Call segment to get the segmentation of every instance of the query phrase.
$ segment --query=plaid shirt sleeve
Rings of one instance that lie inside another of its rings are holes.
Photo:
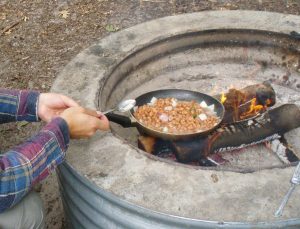
[[[35,136],[24,143],[1,155],[0,156],[0,213],[9,208],[17,203],[29,192],[33,185],[39,182],[48,176],[57,166],[59,164],[63,162],[69,141],[69,132],[67,124],[62,118],[59,117],[54,119],[49,123]]]
[[[5,123],[15,121],[27,121],[31,122],[35,121],[39,121],[37,113],[37,107],[39,92],[34,91],[22,90],[18,90],[0,89],[0,123]]]
[[[31,190],[32,186],[45,178],[62,162],[63,162],[69,141],[69,130],[67,124],[62,118],[59,117],[54,119],[43,128],[38,134],[27,141],[3,154],[0,154],[0,213],[16,204]],[[38,94],[35,92],[21,92],[13,91],[11,95],[6,91],[4,94],[2,89],[0,95],[0,107],[1,112],[0,117],[0,121],[8,122],[15,120],[20,120],[37,121],[36,108]],[[8,96],[3,96],[6,92]]]

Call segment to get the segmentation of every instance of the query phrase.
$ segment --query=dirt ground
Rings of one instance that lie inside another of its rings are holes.
[[[55,0],[51,1],[35,0],[30,1],[22,0],[0,0],[0,86],[6,88],[32,89],[45,92],[49,91],[56,76],[71,59],[82,50],[92,44],[97,40],[112,33],[139,23],[161,17],[178,14],[212,10],[255,10],[279,12],[300,15],[300,0],[294,0],[174,0],[75,0],[71,1],[65,0]],[[56,229],[65,227],[63,214],[55,174],[35,188],[40,192],[45,205],[47,228]],[[0,127],[0,152],[4,152],[12,146],[20,143],[38,131],[43,124],[27,124],[5,124]]]

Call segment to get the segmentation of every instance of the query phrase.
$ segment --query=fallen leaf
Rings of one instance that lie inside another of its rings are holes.
[[[63,11],[59,11],[59,15],[63,18],[65,19],[68,18],[69,14],[70,14],[68,10],[61,10]]]
[[[119,30],[119,29],[120,28],[115,25],[109,24],[105,26],[106,31],[111,32],[115,32]]]
[[[217,181],[219,180],[217,175],[215,174],[211,174],[212,181],[215,183],[219,182]]]
[[[0,19],[3,20],[7,19],[6,18],[6,14],[5,13],[1,13],[0,15]]]

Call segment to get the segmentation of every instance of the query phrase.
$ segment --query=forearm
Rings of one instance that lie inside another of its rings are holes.
[[[16,147],[0,156],[0,213],[6,209],[14,205],[23,198],[22,197],[28,193],[33,185],[47,177],[61,162],[63,162],[69,141],[69,131],[66,122],[60,118],[56,118],[49,123],[35,136],[24,143]]]
[[[39,120],[37,113],[37,105],[38,101],[39,93],[35,91],[21,90],[16,90],[0,89],[0,123],[5,123],[15,121],[23,121],[23,120],[31,122]]]

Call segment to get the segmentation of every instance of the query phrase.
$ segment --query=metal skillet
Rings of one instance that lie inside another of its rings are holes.
[[[221,102],[209,95],[202,93],[194,91],[178,89],[163,89],[149,92],[141,95],[136,98],[136,106],[141,106],[146,104],[150,102],[153,97],[160,98],[175,98],[181,101],[190,101],[194,100],[200,104],[203,100],[208,106],[214,104],[214,111],[219,119],[218,123],[213,127],[207,130],[190,133],[181,134],[167,133],[161,131],[155,130],[146,126],[142,123],[135,119],[134,115],[134,109],[132,108],[129,112],[130,117],[112,113],[109,113],[106,115],[110,121],[117,123],[126,128],[129,127],[136,127],[141,134],[145,134],[154,137],[156,137],[167,140],[178,140],[191,139],[197,137],[206,136],[220,125],[224,116],[224,112],[225,110]]]

